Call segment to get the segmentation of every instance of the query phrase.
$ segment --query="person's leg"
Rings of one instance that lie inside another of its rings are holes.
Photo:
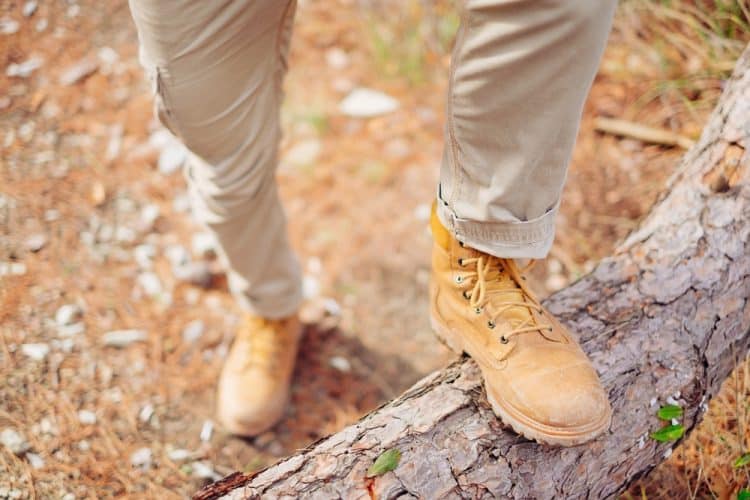
[[[438,214],[444,225],[458,238],[473,248],[504,258],[544,258],[552,245],[555,218],[585,99],[597,70],[610,28],[616,0],[467,0],[463,7],[463,20],[453,53],[447,109],[446,145],[441,169]]]
[[[436,334],[455,350],[468,352],[481,368],[489,401],[495,413],[505,422],[529,438],[553,444],[574,445],[596,437],[610,425],[611,409],[596,373],[573,336],[538,303],[513,258],[544,258],[552,245],[555,217],[584,102],[608,36],[616,0],[465,0],[463,18],[453,55],[447,111],[446,142],[439,189],[431,224],[435,240],[432,259],[433,271],[430,289],[431,319]]]
[[[218,2],[191,0],[130,0],[131,11],[139,34],[141,61],[153,83],[157,113],[163,124],[182,140],[190,153],[186,171],[194,214],[216,235],[221,256],[227,265],[230,289],[242,306],[264,317],[281,318],[294,313],[302,301],[300,268],[287,239],[285,216],[278,197],[275,176],[278,143],[280,138],[279,109],[282,97],[281,81],[286,70],[286,58],[295,4],[289,0],[234,0]]]
[[[280,133],[279,113],[295,0],[129,0],[139,37],[141,60],[153,84],[157,114],[162,123],[183,141],[189,152],[187,177],[194,213],[217,237],[220,255],[228,267],[229,287],[240,304],[251,313],[239,329],[219,380],[218,415],[222,424],[235,434],[256,435],[273,425],[284,414],[301,328],[296,313],[302,300],[300,268],[287,240],[285,216],[277,193],[275,174]]]

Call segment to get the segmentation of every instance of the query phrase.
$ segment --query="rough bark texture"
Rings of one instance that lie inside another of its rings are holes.
[[[546,300],[545,305],[574,331],[580,332],[582,344],[600,373],[614,408],[613,422],[607,434],[592,443],[572,448],[552,448],[528,441],[505,429],[492,413],[486,401],[476,364],[464,358],[420,381],[408,391],[342,431],[253,476],[232,476],[225,486],[218,482],[204,498],[240,499],[261,497],[356,498],[607,498],[621,491],[634,479],[652,469],[675,444],[660,444],[647,437],[662,424],[655,418],[656,405],[672,395],[685,409],[684,424],[690,430],[697,424],[711,399],[737,362],[745,358],[750,342],[750,91],[750,49],[746,50],[699,142],[685,156],[661,198],[639,228],[615,252],[587,276]],[[365,472],[379,454],[394,446],[403,452],[399,467],[373,480],[365,480]]]

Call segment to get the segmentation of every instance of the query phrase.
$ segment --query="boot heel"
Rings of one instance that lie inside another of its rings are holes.
[[[459,355],[465,353],[462,343],[452,334],[448,328],[443,325],[431,313],[430,317],[430,321],[433,332],[437,339],[452,351]]]

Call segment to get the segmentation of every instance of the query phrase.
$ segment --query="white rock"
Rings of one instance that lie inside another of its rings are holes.
[[[33,15],[36,11],[38,6],[38,2],[32,0],[25,2],[25,3],[22,9],[22,13],[25,17],[29,17]]]
[[[652,397],[649,403],[650,408],[651,407],[654,407],[657,403],[658,401],[656,397]]]
[[[186,248],[180,245],[171,245],[165,249],[165,255],[170,264],[173,268],[181,266],[187,264],[190,260],[190,255]]]
[[[413,213],[416,220],[421,221],[419,222],[424,222],[428,221],[431,215],[431,208],[429,204],[420,204],[415,208]]]
[[[55,321],[58,326],[66,326],[71,325],[81,318],[83,314],[83,311],[79,305],[73,303],[69,304],[66,304],[58,308],[55,314]]]
[[[69,6],[66,12],[67,17],[72,18],[73,18],[77,17],[80,13],[80,5],[74,3],[74,4],[69,5]]]
[[[326,61],[329,67],[333,69],[343,69],[349,65],[349,57],[347,53],[342,49],[338,47],[333,47],[326,51],[325,55]]]
[[[170,460],[177,462],[186,460],[192,458],[194,455],[194,453],[188,450],[182,449],[173,449],[168,451],[167,455]]]
[[[86,452],[90,450],[91,446],[90,442],[87,440],[83,439],[77,443],[77,447],[79,451]]]
[[[303,278],[302,289],[303,287],[303,296],[307,299],[311,299],[317,297],[320,293],[320,285],[318,280],[316,277],[309,275],[305,275]]]
[[[679,402],[673,397],[672,396],[668,396],[666,399],[666,403],[670,405],[674,405],[679,406]]]
[[[0,276],[17,276],[24,275],[27,270],[25,263],[13,262],[0,262]]]
[[[216,481],[222,478],[222,476],[216,472],[210,464],[203,461],[197,461],[192,463],[191,462],[192,474],[193,476],[204,479],[209,479],[213,481]]]
[[[9,35],[17,33],[21,25],[16,21],[12,19],[8,18],[0,19],[0,34]]]
[[[19,455],[27,451],[32,447],[30,445],[26,440],[24,436],[18,432],[10,428],[5,428],[0,434],[0,443],[7,448],[14,454]]]
[[[339,105],[339,110],[344,114],[351,117],[364,118],[379,116],[385,114],[391,113],[399,108],[399,102],[392,97],[386,94],[372,89],[364,88],[356,88],[345,97]]]
[[[142,230],[146,231],[150,231],[153,227],[160,214],[160,207],[155,204],[146,204],[141,210],[140,217],[140,221]]]
[[[204,261],[199,261],[195,262],[190,262],[173,268],[173,274],[178,280],[204,288],[208,288],[211,284],[212,280],[212,274],[209,265]]]
[[[137,234],[135,230],[127,226],[119,225],[116,229],[114,235],[116,241],[120,243],[132,243],[137,239]]]
[[[183,145],[174,141],[172,141],[163,148],[159,156],[158,163],[158,168],[159,172],[165,175],[172,174],[182,167],[187,157],[187,152]]]
[[[203,424],[201,429],[200,436],[200,440],[204,442],[210,441],[213,431],[214,423],[210,420],[206,420]]]
[[[125,330],[116,330],[108,332],[103,335],[103,341],[104,345],[109,346],[122,348],[136,342],[146,341],[147,337],[147,333],[143,330],[131,329]]]
[[[152,148],[161,150],[171,143],[175,143],[176,141],[175,137],[165,128],[160,128],[156,130],[149,136],[148,143]]]
[[[67,352],[70,352],[70,348],[72,348],[72,343],[67,342],[68,340],[72,341],[73,340],[68,338],[79,335],[85,332],[85,324],[81,322],[63,326],[58,326],[57,331],[59,337],[67,339],[61,343],[61,348]]]
[[[154,406],[150,403],[145,404],[139,413],[139,420],[144,423],[146,423],[150,420],[154,413]]]
[[[351,364],[348,359],[340,356],[332,356],[329,361],[330,366],[342,372],[346,372],[347,373],[351,371]]]
[[[284,154],[283,161],[295,167],[303,167],[314,163],[318,158],[322,149],[322,146],[320,141],[316,139],[307,139],[295,144]]]
[[[24,243],[27,250],[33,252],[37,252],[45,246],[47,242],[47,238],[45,234],[41,233],[37,233],[27,238]]]
[[[48,20],[45,18],[41,19],[39,19],[35,25],[35,28],[37,32],[43,32],[48,26]]]
[[[31,452],[27,452],[25,456],[32,468],[36,469],[40,469],[44,467],[45,463],[44,459],[39,455]]]
[[[663,457],[665,460],[669,458],[672,454],[673,450],[672,448],[669,448],[664,452]]]
[[[152,459],[152,452],[150,448],[145,447],[137,450],[131,454],[130,458],[131,464],[135,467],[139,467],[143,469],[147,469],[151,467]]]
[[[100,48],[97,52],[97,56],[101,63],[110,66],[116,63],[119,59],[119,54],[115,50],[108,46],[105,46]]]
[[[11,63],[6,69],[6,76],[11,77],[27,78],[36,70],[42,66],[44,61],[38,57],[33,57],[21,63]]]
[[[143,244],[136,246],[133,252],[135,261],[142,270],[151,269],[153,264],[153,260],[156,255],[156,249],[154,245],[148,244]]]
[[[80,410],[78,413],[78,418],[80,423],[86,425],[94,425],[97,421],[97,417],[95,413],[91,411],[87,410]]]
[[[53,222],[59,220],[61,216],[61,214],[58,210],[54,209],[49,209],[45,211],[44,216],[44,220],[48,222]]]
[[[36,361],[41,361],[45,359],[50,352],[50,348],[48,344],[44,343],[28,343],[21,345],[21,350],[23,354],[32,359]]]
[[[163,287],[160,279],[154,272],[142,272],[137,278],[137,284],[145,294],[150,297],[154,297],[157,296],[163,292]]]
[[[191,239],[191,245],[193,253],[196,255],[209,258],[215,256],[216,252],[217,244],[216,240],[213,234],[205,232],[194,233]]]
[[[323,306],[326,313],[331,316],[341,316],[341,307],[335,299],[328,297],[323,300]]]
[[[197,341],[203,334],[205,329],[205,325],[203,321],[198,319],[190,322],[185,327],[182,332],[182,338],[184,342],[189,343],[193,343]]]

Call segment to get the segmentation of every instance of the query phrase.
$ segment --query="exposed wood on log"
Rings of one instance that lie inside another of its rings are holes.
[[[199,498],[344,498],[505,498],[607,498],[621,491],[634,479],[652,469],[675,444],[659,444],[647,436],[660,427],[654,404],[672,396],[685,407],[684,423],[689,431],[699,422],[709,400],[733,368],[747,354],[750,339],[750,50],[744,53],[699,142],[687,153],[651,213],[615,252],[588,275],[545,301],[547,307],[580,335],[582,343],[601,375],[615,409],[612,426],[604,436],[592,443],[572,448],[553,448],[527,441],[506,429],[490,412],[475,363],[464,358],[420,381],[401,396],[364,417],[360,421],[257,474],[229,477],[230,483],[213,485],[216,495],[204,494]],[[396,446],[403,453],[398,467],[368,483],[365,479],[366,470],[383,451]]]
[[[594,125],[596,130],[601,132],[639,140],[644,142],[666,146],[678,146],[684,149],[688,149],[693,146],[694,141],[689,138],[671,131],[652,127],[630,121],[601,117],[594,119]]]

